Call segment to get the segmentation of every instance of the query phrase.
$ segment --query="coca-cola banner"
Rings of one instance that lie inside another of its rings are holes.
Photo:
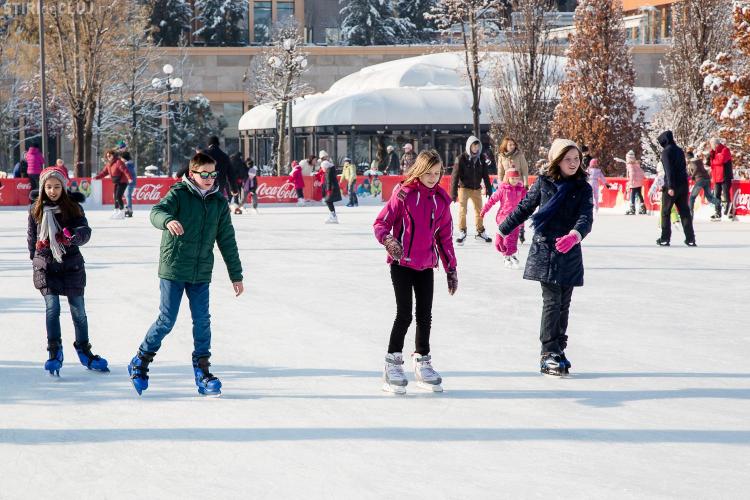
[[[286,177],[259,177],[256,192],[259,203],[293,203],[297,201],[297,195],[293,183]]]
[[[176,179],[164,177],[139,177],[132,196],[133,204],[156,204],[165,196],[173,184],[177,183]],[[102,203],[106,205],[110,205],[114,204],[114,184],[106,179],[103,182],[103,198]]]

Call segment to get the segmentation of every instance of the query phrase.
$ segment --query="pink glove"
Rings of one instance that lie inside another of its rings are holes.
[[[495,247],[499,253],[504,253],[508,250],[504,242],[504,238],[500,235],[496,233],[495,240]]]
[[[556,243],[555,246],[556,250],[564,254],[569,252],[573,247],[579,243],[578,236],[575,234],[570,234],[556,239]]]
[[[67,239],[71,239],[73,238],[73,234],[71,232],[68,228],[64,228],[62,232],[63,232],[63,234]]]
[[[388,235],[384,240],[383,243],[389,255],[396,261],[400,260],[403,256],[403,247],[392,235]]]

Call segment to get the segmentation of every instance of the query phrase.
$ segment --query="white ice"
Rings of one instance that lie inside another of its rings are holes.
[[[325,207],[261,206],[261,215],[233,216],[245,272],[246,295],[235,298],[218,251],[212,288],[213,371],[225,383],[222,399],[199,398],[190,371],[191,325],[187,302],[152,366],[150,388],[139,398],[128,380],[126,366],[158,312],[158,231],[149,224],[147,208],[137,209],[133,220],[108,220],[109,210],[90,211],[93,239],[83,248],[88,274],[86,301],[93,350],[109,359],[112,371],[108,376],[87,371],[74,359],[72,324],[64,298],[62,320],[66,360],[58,380],[42,370],[46,352],[43,300],[33,286],[25,239],[26,213],[21,209],[0,211],[0,455],[3,465],[0,498],[329,498],[342,499],[414,497],[423,498],[747,498],[750,464],[750,390],[748,308],[750,293],[750,224],[708,221],[705,207],[696,224],[698,248],[687,248],[678,229],[669,248],[656,247],[657,217],[602,213],[584,244],[585,287],[574,290],[567,351],[575,376],[562,381],[538,374],[539,284],[521,279],[522,271],[506,270],[492,246],[473,239],[471,224],[467,244],[458,250],[460,289],[450,298],[442,269],[436,276],[432,344],[434,364],[444,377],[444,394],[424,393],[410,384],[405,398],[382,393],[380,377],[395,306],[383,249],[375,242],[370,228],[378,207],[339,208],[340,226],[324,225]],[[528,243],[519,252],[525,262]],[[413,345],[413,325],[406,344]]]

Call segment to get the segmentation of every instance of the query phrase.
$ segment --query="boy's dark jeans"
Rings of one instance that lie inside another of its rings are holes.
[[[568,325],[569,309],[573,290],[573,286],[563,286],[551,283],[541,282],[543,301],[543,309],[541,319],[540,335],[541,347],[541,353],[554,353],[559,354],[563,352],[567,345],[567,337],[566,333]]]
[[[210,328],[209,299],[209,283],[195,283],[197,284],[160,279],[160,313],[156,321],[149,329],[143,342],[140,347],[140,351],[156,353],[161,346],[162,340],[173,328],[178,314],[183,292],[187,295],[193,323],[193,336],[194,344],[193,359],[210,356],[211,333]]]
[[[88,331],[88,326],[84,300],[84,296],[69,296],[68,301],[69,307],[73,321],[75,333],[75,341],[79,344],[88,344],[89,340]],[[46,325],[48,342],[61,342],[60,309],[60,299],[58,295],[44,295],[46,306]]]

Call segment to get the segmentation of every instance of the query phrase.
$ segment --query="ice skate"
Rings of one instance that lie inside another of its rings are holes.
[[[128,366],[128,371],[132,383],[139,396],[148,388],[148,366],[153,360],[155,353],[143,352],[139,350],[136,355],[131,361]]]
[[[685,240],[686,247],[687,246],[692,247],[696,247],[697,245],[695,241],[696,240]]]
[[[721,214],[715,214],[710,217],[710,220],[716,222],[721,221]]]
[[[666,240],[663,240],[660,238],[656,240],[656,244],[660,246],[670,246],[670,242]]]
[[[193,365],[195,377],[195,381],[199,394],[207,396],[217,397],[221,395],[221,389],[222,385],[219,379],[209,372],[210,364],[208,356],[193,360]]]
[[[402,353],[388,353],[385,358],[385,362],[383,374],[383,385],[382,387],[383,391],[399,394],[405,394],[408,382],[404,374],[403,367],[404,362],[403,360]]]
[[[111,215],[110,214],[110,219],[115,219],[119,218],[118,215],[120,211],[119,209],[114,209]]]
[[[512,269],[512,262],[510,256],[505,256],[504,259],[504,267],[507,269]]]
[[[423,356],[417,353],[413,353],[412,358],[417,386],[423,389],[434,392],[442,392],[442,379],[438,372],[431,366],[431,355],[425,355]]]
[[[243,210],[238,206],[235,206],[234,209],[234,213],[235,215],[239,215],[243,214]]]
[[[296,206],[301,207],[306,205],[306,201],[303,199],[298,199],[296,203]]]
[[[133,216],[133,210],[129,208],[125,210],[125,217],[132,218]]]
[[[475,236],[475,239],[478,239],[483,240],[488,243],[492,242],[492,238],[489,237],[484,230],[480,232]]]
[[[559,354],[551,353],[546,353],[541,356],[540,363],[540,371],[542,374],[556,377],[561,377],[567,374],[567,368]]]
[[[45,362],[44,369],[50,373],[50,375],[59,377],[59,372],[63,364],[63,348],[59,341],[48,342],[49,359]]]
[[[646,215],[648,213],[647,209],[645,205],[641,204],[639,209],[638,213],[642,215]]]
[[[569,375],[569,370],[571,369],[572,365],[570,361],[567,358],[564,352],[560,353],[561,362],[564,372],[565,375]]]
[[[518,270],[521,267],[520,262],[516,255],[511,255],[513,256],[510,256],[511,265],[512,269]]]
[[[74,343],[74,347],[76,351],[81,364],[91,370],[102,372],[109,372],[108,364],[107,360],[98,355],[94,355],[91,351],[91,343],[83,344]]]
[[[126,218],[125,217],[125,212],[122,210],[121,209],[117,209],[111,218],[114,219],[118,220]]]
[[[629,208],[625,213],[625,215],[635,215],[636,211],[635,212],[635,207],[632,205],[631,204]]]
[[[459,233],[458,237],[456,239],[456,243],[459,245],[463,245],[467,236],[467,234],[465,230],[460,230]]]
[[[328,218],[325,222],[327,224],[338,224],[338,220],[336,214],[331,212]]]

